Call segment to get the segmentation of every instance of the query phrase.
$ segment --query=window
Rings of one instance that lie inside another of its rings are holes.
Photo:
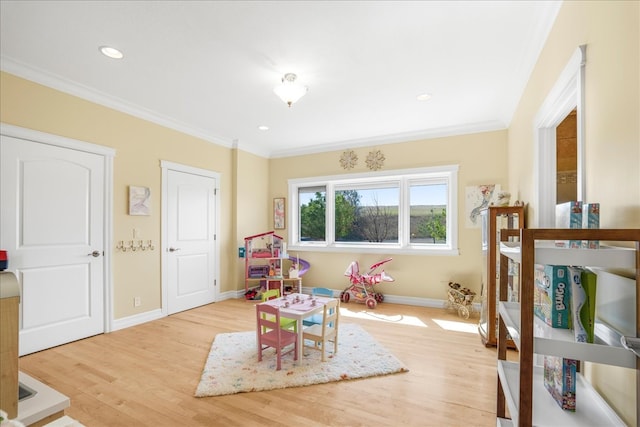
[[[290,250],[296,250],[381,252],[388,253],[418,253],[457,254],[457,204],[457,166],[440,167],[301,179],[289,180],[290,216]]]

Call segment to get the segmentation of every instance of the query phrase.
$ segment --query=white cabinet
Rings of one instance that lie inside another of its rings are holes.
[[[636,370],[636,388],[639,388],[640,359],[632,352],[624,348],[620,342],[621,334],[601,322],[596,324],[596,340],[592,344],[575,342],[572,330],[552,329],[533,315],[534,291],[534,264],[579,265],[609,269],[621,269],[632,272],[635,278],[635,314],[640,313],[640,229],[588,230],[548,229],[523,229],[521,233],[521,241],[517,243],[502,243],[500,249],[501,257],[520,263],[520,281],[521,285],[520,302],[508,302],[506,296],[508,283],[501,276],[500,288],[498,348],[498,378],[497,414],[499,425],[601,426],[626,425],[582,376],[578,374],[576,393],[576,412],[563,411],[544,388],[541,368],[534,363],[536,354],[545,354],[629,368]],[[610,242],[628,242],[634,247],[602,247],[598,249],[575,249],[555,247],[554,241],[567,239],[584,240],[598,240]],[[506,361],[507,333],[519,351],[517,363]],[[635,336],[640,335],[640,322],[637,315],[631,321],[636,325]],[[505,419],[507,407],[512,420]],[[640,399],[640,388],[636,392],[636,399]]]

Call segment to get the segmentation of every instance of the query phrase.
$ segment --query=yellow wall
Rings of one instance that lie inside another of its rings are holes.
[[[227,225],[232,217],[232,149],[213,144],[22,79],[6,73],[1,73],[0,122],[110,147],[116,150],[114,161],[114,199],[113,232],[114,240],[132,240],[134,227],[140,230],[142,240],[153,240],[157,249],[152,252],[113,252],[114,319],[120,318],[161,308],[161,252],[160,247],[161,225],[161,174],[160,161],[164,160],[218,172],[221,176],[221,228],[219,237],[221,250],[221,281],[220,292],[234,288],[230,275],[236,260],[229,255],[236,242],[231,242],[232,230]],[[152,216],[128,216],[128,189],[129,185],[146,186],[151,189]],[[133,296],[141,296],[142,306],[133,308]]]
[[[534,116],[578,45],[587,44],[585,78],[585,133],[586,153],[587,201],[601,203],[601,228],[640,228],[640,110],[640,7],[637,1],[570,1],[564,3],[524,93],[509,130],[509,186],[525,200],[534,200],[533,163],[534,148],[533,131]],[[597,388],[601,391],[629,425],[636,425],[636,376],[634,370],[613,368],[597,365],[588,365],[587,372]]]
[[[287,179],[367,172],[365,161],[367,154],[372,150],[381,149],[386,159],[382,170],[391,170],[455,164],[459,165],[458,186],[458,231],[460,256],[449,256],[390,255],[394,260],[385,266],[385,270],[395,278],[395,282],[377,285],[376,289],[385,294],[422,298],[445,299],[448,281],[455,281],[479,293],[481,260],[480,228],[465,228],[465,186],[484,184],[500,184],[504,190],[506,182],[506,131],[482,133],[354,149],[359,159],[357,166],[347,172],[341,168],[339,161],[342,151],[336,151],[271,160],[269,184],[271,197],[287,196]],[[304,286],[320,286],[335,289],[347,288],[348,280],[343,274],[350,262],[356,259],[363,268],[387,256],[382,254],[327,253],[304,252],[298,255],[311,263],[311,267],[303,278]],[[286,229],[280,235],[288,237]]]
[[[640,121],[640,92],[639,3],[635,1],[573,1],[564,3],[524,93],[509,129],[509,187],[525,200],[534,200],[534,157],[533,124],[535,115],[565,66],[579,45],[586,44],[585,121],[587,200],[601,203],[601,227],[640,227]]]
[[[270,197],[268,180],[269,160],[241,150],[235,150],[237,154],[236,167],[236,182],[237,190],[235,196],[235,218],[237,222],[235,243],[238,248],[244,246],[244,238],[272,230],[273,224],[270,215],[272,201]],[[234,289],[244,289],[244,259],[237,257],[237,249],[235,250]]]

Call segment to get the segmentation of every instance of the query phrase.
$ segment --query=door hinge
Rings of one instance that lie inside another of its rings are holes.
[[[217,280],[214,280],[214,287],[218,286],[217,285]]]
[[[218,189],[216,188],[214,188],[214,195],[218,195],[217,194]]]

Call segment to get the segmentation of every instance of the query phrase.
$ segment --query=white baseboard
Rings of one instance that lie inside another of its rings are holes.
[[[240,290],[242,291],[228,291],[217,295],[217,299],[216,300],[217,302],[226,300],[231,299],[245,298],[244,297],[245,290]]]
[[[385,294],[384,299],[385,302],[415,306],[435,308],[444,308],[444,305],[447,300],[443,299],[436,299],[412,297],[391,295]],[[240,298],[244,298],[245,290],[239,290],[235,291],[227,292],[224,299]],[[311,293],[312,288],[307,288],[303,287],[302,292],[307,294]],[[474,310],[479,311],[480,309],[480,303],[474,303]],[[341,290],[334,290],[334,297],[339,297]]]
[[[161,309],[156,309],[150,311],[114,320],[112,324],[112,328],[110,332],[134,326],[154,320],[156,320],[165,317]]]

